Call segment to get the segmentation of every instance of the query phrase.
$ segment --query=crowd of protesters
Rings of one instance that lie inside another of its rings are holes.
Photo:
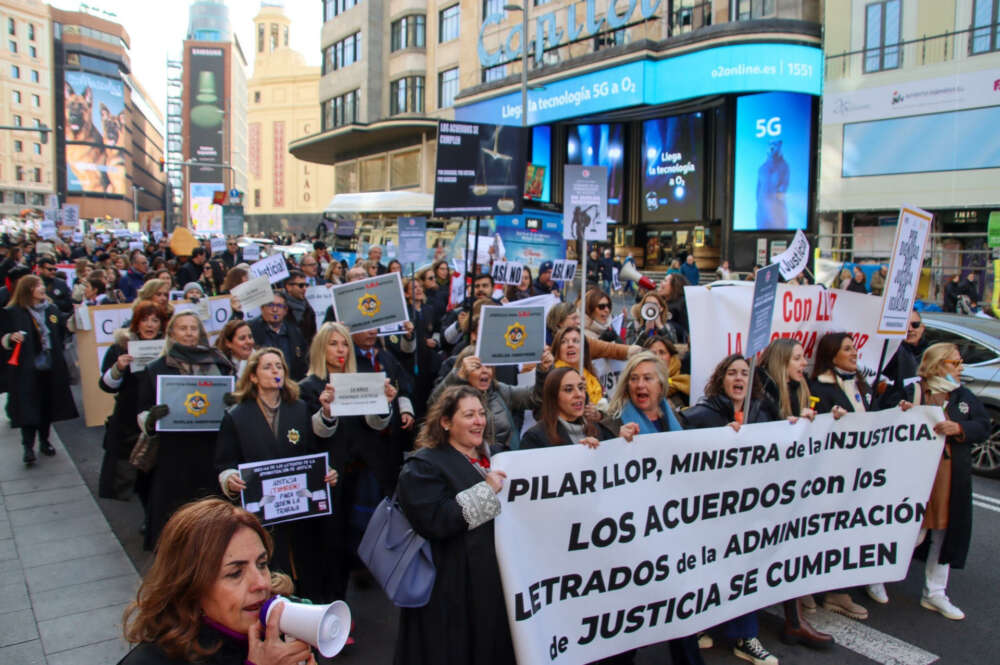
[[[80,242],[50,242],[51,253],[39,253],[31,238],[9,239],[1,245],[3,379],[11,425],[21,430],[23,463],[45,467],[35,454],[56,455],[48,437],[52,422],[78,417],[70,387],[77,377],[71,341],[75,306],[130,303],[130,314],[102,359],[98,388],[116,397],[105,427],[100,496],[142,501],[146,547],[158,554],[130,612],[125,634],[139,646],[123,662],[224,662],[233,654],[261,665],[305,654],[293,642],[276,644],[240,612],[229,617],[206,580],[226,570],[232,549],[250,562],[233,582],[250,608],[283,584],[317,603],[344,599],[352,574],[365,575],[354,553],[368,518],[381,499],[395,494],[413,528],[430,541],[438,574],[429,604],[402,611],[396,649],[397,663],[514,663],[494,546],[492,519],[499,513],[504,474],[491,469],[491,456],[502,451],[580,444],[593,447],[616,437],[772,421],[933,404],[943,405],[948,418],[934,427],[949,441],[927,515],[925,607],[954,620],[964,616],[945,594],[949,569],[963,566],[971,530],[970,445],[989,435],[989,418],[976,397],[958,384],[962,358],[954,345],[921,343],[922,326],[916,312],[906,342],[885,372],[897,380],[875,387],[864,382],[850,335],[831,332],[818,341],[811,377],[801,344],[777,338],[764,353],[755,374],[740,354],[720,359],[698,402],[690,405],[689,324],[683,286],[701,279],[692,260],[668,274],[654,291],[639,290],[634,306],[616,317],[611,293],[619,264],[595,254],[595,273],[580,302],[556,303],[547,314],[546,349],[536,364],[492,367],[475,356],[480,308],[563,291],[547,261],[512,286],[495,285],[487,270],[467,280],[464,300],[453,302],[453,269],[443,257],[401,279],[411,319],[396,334],[352,333],[329,310],[317,316],[306,297],[307,288],[356,281],[402,269],[374,246],[352,266],[335,259],[321,240],[305,253],[286,259],[290,273],[255,317],[246,317],[231,290],[249,279],[251,269],[234,237],[214,255],[207,240],[184,256],[175,256],[166,237],[127,252],[113,239],[89,235]],[[308,453],[329,452],[332,515],[261,529],[252,516],[233,507],[245,485],[236,469],[241,464]],[[156,425],[170,410],[156,399],[156,378],[162,375],[233,376],[236,384],[219,432],[157,433]],[[701,651],[721,638],[742,659],[758,664],[779,662],[761,640],[755,612],[703,633],[670,642],[673,663],[702,663]],[[334,417],[331,374],[384,372],[387,413]],[[783,640],[822,649],[834,640],[808,623],[817,601],[808,596],[784,603]],[[233,314],[212,343],[196,310],[178,308],[171,291],[187,301],[230,294]],[[884,585],[829,591],[823,607],[860,620],[868,616],[861,599],[890,602]],[[140,371],[133,371],[129,341],[165,339],[163,354]],[[179,563],[165,557],[198,557],[191,567],[209,571],[187,591],[167,586]],[[600,358],[625,361],[615,385],[606,385],[593,363]],[[163,621],[164,605],[189,603],[201,596],[203,620],[175,608],[173,624]],[[137,469],[134,453],[157,438],[152,463]],[[225,538],[185,532],[228,524]],[[74,265],[74,287],[60,277],[57,265]],[[603,662],[633,663],[634,651]],[[229,644],[233,634],[244,636],[243,646]]]

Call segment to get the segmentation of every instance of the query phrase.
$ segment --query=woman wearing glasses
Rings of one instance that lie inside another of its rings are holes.
[[[584,332],[587,337],[608,342],[622,343],[622,339],[612,325],[612,300],[604,291],[595,288],[588,291],[585,302],[586,322]]]
[[[991,421],[982,403],[971,391],[961,385],[962,359],[957,347],[950,343],[938,343],[926,348],[917,372],[920,380],[908,387],[908,399],[899,403],[903,411],[919,403],[944,407],[945,419],[934,425],[934,432],[947,436],[920,534],[922,542],[915,555],[926,560],[921,606],[952,620],[962,620],[966,615],[948,599],[946,591],[950,570],[964,568],[971,537],[972,513],[971,446],[987,439],[991,430]],[[873,598],[879,595],[888,603],[884,585],[870,585],[869,593]]]

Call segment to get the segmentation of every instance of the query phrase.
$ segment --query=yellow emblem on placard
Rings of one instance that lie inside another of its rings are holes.
[[[188,413],[193,416],[199,417],[205,414],[210,404],[207,395],[196,390],[196,391],[187,395],[184,404]]]
[[[287,437],[289,442],[293,444],[293,445],[298,443],[300,439],[300,434],[297,429],[292,428],[288,430]]]
[[[56,323],[58,320],[56,315],[55,314],[51,314],[49,317],[49,321],[52,323]]]
[[[516,322],[508,327],[504,335],[506,346],[516,350],[521,347],[524,343],[526,335],[526,330],[523,324]]]
[[[381,303],[378,297],[373,293],[364,293],[359,299],[357,307],[358,309],[363,315],[373,317],[380,311]]]

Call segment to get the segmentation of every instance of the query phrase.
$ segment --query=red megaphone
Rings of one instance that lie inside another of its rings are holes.
[[[18,342],[12,351],[11,356],[8,362],[9,365],[18,366],[19,364],[19,358],[22,346],[22,342]]]
[[[619,275],[620,280],[627,281],[635,281],[643,288],[647,290],[656,290],[656,286],[654,282],[637,271],[633,263],[628,263],[621,268]]]

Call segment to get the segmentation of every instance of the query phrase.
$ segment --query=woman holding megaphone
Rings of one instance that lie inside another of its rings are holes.
[[[273,548],[271,537],[252,514],[219,498],[210,498],[186,505],[174,514],[164,528],[153,564],[139,588],[136,598],[125,611],[123,621],[125,640],[136,645],[118,665],[172,665],[186,663],[205,665],[291,665],[301,663],[316,664],[309,644],[293,637],[281,638],[281,633],[289,633],[282,618],[290,606],[276,603],[275,609],[267,614],[267,624],[261,625],[260,610],[276,593],[289,593],[292,583],[286,576],[270,573],[269,561]]]

